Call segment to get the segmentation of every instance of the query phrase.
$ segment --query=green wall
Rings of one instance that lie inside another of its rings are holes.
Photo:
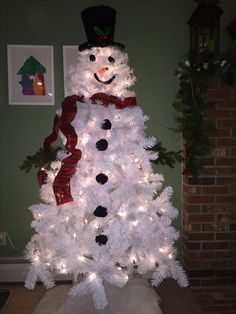
[[[30,226],[32,218],[30,213],[27,209],[29,205],[39,202],[36,171],[26,174],[18,169],[26,155],[32,155],[42,144],[45,137],[50,133],[55,110],[59,107],[63,97],[62,45],[76,45],[85,41],[85,36],[80,15],[82,9],[91,5],[106,4],[114,7],[117,11],[117,18],[115,38],[118,42],[124,43],[130,58],[130,63],[138,79],[135,88],[137,95],[138,103],[150,118],[146,134],[155,136],[170,150],[180,150],[181,143],[180,136],[173,133],[169,128],[173,127],[175,113],[171,105],[178,86],[178,80],[172,75],[179,58],[188,50],[189,42],[189,30],[186,23],[194,9],[195,5],[194,1],[188,0],[148,0],[144,1],[120,0],[101,1],[69,0],[42,0],[36,1],[20,0],[0,0],[0,118],[0,143],[1,147],[0,172],[0,230],[7,231],[13,243],[19,250],[13,250],[8,243],[7,247],[0,247],[0,253],[2,257],[22,255],[24,247],[33,232]],[[7,79],[7,44],[38,45],[50,45],[54,46],[55,106],[17,106],[8,104]],[[166,184],[173,186],[175,192],[173,200],[175,206],[180,209],[180,215],[175,224],[176,228],[181,231],[181,168],[178,164],[174,170],[162,166],[157,170],[165,175]],[[225,12],[221,20],[222,30],[222,46],[229,45],[229,40],[224,30],[229,23],[232,17],[236,15],[236,0],[224,0],[221,5]],[[178,245],[181,252],[181,240]]]

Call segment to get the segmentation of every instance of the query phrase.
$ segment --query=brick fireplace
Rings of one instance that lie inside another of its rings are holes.
[[[211,136],[215,143],[215,150],[208,156],[201,158],[205,166],[197,183],[194,183],[192,178],[187,175],[183,176],[183,207],[184,249],[184,265],[189,277],[191,284],[197,286],[222,285],[236,285],[236,84],[230,86],[225,83],[219,78],[215,78],[209,85],[209,104],[214,104],[214,108],[210,108],[206,113],[206,117],[213,117],[216,121],[217,131],[213,132]]]

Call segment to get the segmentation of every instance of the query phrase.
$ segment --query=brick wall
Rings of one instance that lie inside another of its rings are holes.
[[[206,117],[212,117],[216,119],[217,131],[210,134],[216,145],[214,150],[211,154],[201,159],[206,166],[199,179],[197,184],[193,184],[192,178],[187,175],[183,177],[183,202],[184,220],[183,224],[184,230],[184,266],[188,273],[191,284],[200,286],[217,285],[236,285],[236,85],[230,87],[219,78],[215,78],[210,84],[209,93],[209,109],[206,113]],[[210,108],[213,104],[215,108]]]

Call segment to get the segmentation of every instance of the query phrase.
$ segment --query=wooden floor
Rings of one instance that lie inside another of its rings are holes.
[[[203,314],[236,314],[236,286],[224,286],[222,287],[202,287],[191,288],[192,293],[198,304],[199,304]]]
[[[174,280],[170,279],[166,279],[155,289],[161,299],[161,302],[160,306],[163,314],[201,314],[200,309],[191,292],[190,288],[180,288]],[[19,284],[9,284],[1,285],[1,288],[4,288],[10,290],[10,296],[9,300],[5,305],[0,314],[31,314],[36,306],[47,291],[41,284],[38,284],[34,290],[29,290],[23,287],[23,283]]]
[[[29,290],[24,287],[23,284],[8,284],[10,285],[4,284],[6,285],[1,285],[1,288],[4,288],[10,291],[10,296],[7,302],[4,306],[2,310],[0,312],[2,314],[30,314],[34,311],[33,310],[46,291],[46,289],[40,284],[38,284],[34,290]]]
[[[236,287],[220,287],[198,288],[186,288],[182,289],[178,287],[174,281],[165,280],[156,290],[162,300],[161,305],[164,314],[196,314],[200,313],[213,314],[236,314]],[[37,284],[34,290],[25,289],[22,283],[18,284],[1,284],[1,288],[9,289],[10,295],[8,301],[0,312],[2,314],[31,314],[36,306],[47,290],[40,284]],[[200,305],[201,311],[197,310]],[[196,304],[192,301],[195,300]]]

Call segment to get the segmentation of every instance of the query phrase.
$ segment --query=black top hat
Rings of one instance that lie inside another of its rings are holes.
[[[88,42],[79,45],[79,51],[83,51],[83,50],[92,48],[93,47],[100,47],[115,46],[120,49],[124,49],[124,45],[120,43],[114,42],[114,32],[115,26],[116,12],[113,8],[106,6],[94,6],[96,7],[91,7],[84,9],[81,13],[82,18]]]

